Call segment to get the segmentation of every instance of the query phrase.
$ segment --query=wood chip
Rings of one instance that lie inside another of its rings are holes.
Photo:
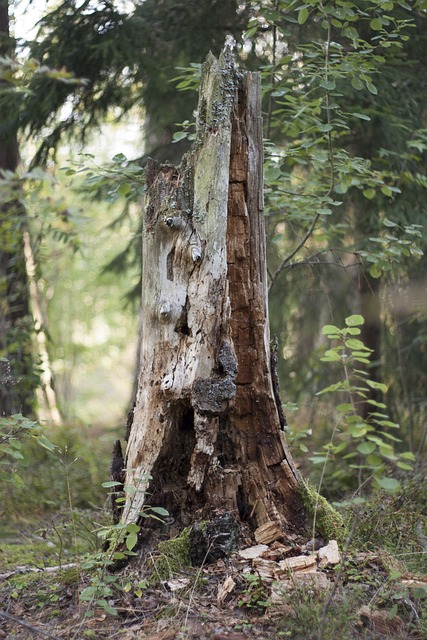
[[[255,558],[252,563],[253,568],[259,575],[261,577],[268,581],[275,579],[278,568],[278,564],[272,560],[268,560],[261,558]]]
[[[219,606],[223,605],[225,601],[227,596],[232,592],[236,584],[232,577],[229,575],[222,585],[219,586],[217,596],[217,601]]]
[[[297,572],[288,579],[281,579],[276,581],[272,587],[271,596],[271,602],[274,604],[283,602],[283,598],[284,592],[295,589],[296,585],[298,587],[302,586],[311,588],[317,591],[323,591],[327,589],[331,586],[331,582],[324,573],[318,572],[304,573],[306,572]]]
[[[317,569],[317,565],[316,556],[312,555],[307,556],[299,556],[288,558],[279,562],[278,565],[278,577],[281,575],[287,574],[290,572],[315,572]]]
[[[318,552],[319,566],[320,569],[324,568],[328,566],[334,566],[340,563],[341,557],[336,540],[330,540],[328,544],[324,547],[320,548]]]
[[[276,542],[263,553],[262,557],[266,559],[278,561],[283,559],[289,555],[292,551],[295,553],[294,547],[286,546]]]
[[[189,585],[190,581],[188,578],[180,578],[176,579],[170,580],[166,583],[172,593],[173,592],[186,588]]]
[[[284,535],[273,521],[268,521],[256,529],[254,533],[256,542],[264,544],[269,544],[284,537]]]
[[[410,578],[407,576],[401,579],[401,584],[409,588],[422,588],[427,589],[427,579],[420,578],[414,577]]]
[[[266,544],[261,544],[254,546],[250,547],[238,551],[238,555],[242,558],[247,559],[252,559],[260,557],[268,548]]]

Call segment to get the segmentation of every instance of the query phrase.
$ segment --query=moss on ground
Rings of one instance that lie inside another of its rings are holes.
[[[304,506],[309,516],[313,519],[315,531],[319,533],[326,541],[333,539],[342,544],[346,536],[346,527],[344,519],[338,511],[332,507],[326,499],[318,493],[318,492],[311,484],[303,482],[301,493]]]
[[[179,571],[190,566],[190,554],[189,556],[190,545],[189,538],[190,528],[185,528],[178,537],[158,543],[158,554],[153,559],[153,571],[152,576],[155,581],[159,580],[166,580]]]
[[[29,542],[20,542],[15,544],[3,543],[0,546],[0,571],[5,571],[16,568],[17,566],[34,567],[41,567],[58,563],[58,548],[54,545],[50,546],[44,541],[33,541]]]

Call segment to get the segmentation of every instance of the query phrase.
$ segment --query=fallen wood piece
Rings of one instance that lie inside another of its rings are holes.
[[[411,578],[407,576],[401,579],[401,584],[407,587],[408,588],[416,589],[417,588],[422,588],[427,589],[427,578],[423,578],[411,577]]]
[[[167,581],[166,583],[171,592],[174,592],[185,588],[189,586],[190,580],[187,578],[177,578],[179,579],[175,579]]]
[[[32,572],[39,573],[51,573],[64,570],[78,566],[77,563],[69,563],[65,564],[56,566],[40,568],[38,567],[34,567],[18,566],[13,570],[6,573],[0,574],[0,580],[3,580],[17,574],[28,573]]]
[[[262,558],[255,558],[252,563],[253,568],[258,574],[262,578],[268,581],[275,580],[278,567],[277,563],[271,560],[267,560]]]
[[[261,556],[264,552],[268,550],[267,544],[260,544],[255,546],[250,547],[238,551],[238,555],[242,558],[249,560],[254,559]]]
[[[278,563],[278,576],[292,572],[315,572],[317,569],[317,565],[316,556],[312,555],[307,556],[299,556],[288,558],[283,560]]]
[[[261,554],[264,559],[273,560],[277,562],[287,557],[291,553],[296,551],[293,547],[287,546],[277,542],[275,542],[266,551]]]
[[[324,568],[328,566],[335,566],[341,562],[341,557],[336,540],[330,540],[328,544],[318,550],[318,557],[319,561],[318,565],[320,569]]]
[[[308,587],[318,591],[322,591],[327,589],[331,586],[331,582],[324,573],[318,572],[304,573],[306,572],[298,572],[293,574],[287,579],[281,579],[275,582],[272,588],[271,595],[271,601],[273,604],[278,603],[283,601],[283,596],[285,592],[295,589],[295,587]]]
[[[232,577],[228,576],[224,583],[219,587],[217,595],[217,601],[219,606],[223,605],[227,596],[232,592],[236,584]]]
[[[269,544],[280,539],[284,537],[284,535],[273,521],[268,521],[257,528],[254,533],[255,539],[258,543]]]

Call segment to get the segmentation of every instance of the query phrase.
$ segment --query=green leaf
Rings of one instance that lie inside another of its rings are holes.
[[[132,189],[132,185],[128,182],[125,182],[121,183],[117,190],[117,193],[122,196],[125,197],[130,193]]]
[[[279,165],[275,164],[268,164],[264,171],[264,176],[266,183],[269,183],[274,181],[278,179],[281,175],[281,169]]]
[[[375,85],[369,82],[367,82],[366,85],[368,89],[373,95],[377,95],[378,93],[378,91]]]
[[[381,191],[385,196],[389,197],[393,196],[393,192],[391,188],[389,186],[385,185],[381,187]]]
[[[407,463],[399,461],[397,463],[397,467],[402,469],[411,471],[413,470],[413,466],[408,463]]]
[[[386,393],[388,388],[386,387],[388,386],[383,383],[381,383],[368,379],[365,380],[365,381],[371,388],[380,390],[381,391],[385,393]]]
[[[375,197],[376,193],[375,189],[371,188],[370,188],[363,190],[363,196],[369,200],[371,200]]]
[[[341,361],[341,358],[337,351],[333,349],[331,350],[327,350],[324,355],[324,356],[320,358],[320,360],[326,362]]]
[[[358,423],[360,424],[351,424],[348,426],[348,430],[350,434],[352,437],[357,438],[364,436],[367,434],[368,430],[367,426],[363,423]]]
[[[113,607],[109,604],[107,600],[103,599],[100,599],[96,601],[97,604],[102,607],[105,611],[111,615],[116,616],[117,614],[117,609]]]
[[[308,8],[304,7],[299,11],[298,16],[298,24],[302,25],[307,21],[309,14]]]
[[[357,112],[353,112],[351,115],[359,119],[367,121],[370,121],[371,119],[368,115]]]
[[[350,411],[353,411],[353,405],[350,403],[344,403],[337,405],[336,410],[343,413]]]
[[[337,337],[339,337],[340,330],[336,326],[332,325],[325,325],[322,327],[322,331],[321,331],[323,335],[328,335],[332,334]]]
[[[333,90],[337,87],[336,86],[335,80],[325,80],[321,82],[320,81],[320,86],[328,90]],[[329,129],[328,129],[326,130],[331,130]]]
[[[388,220],[390,219],[385,218],[383,221],[383,225],[387,227],[397,227],[400,226],[395,223],[395,222]]]
[[[50,451],[54,451],[55,447],[52,442],[49,441],[45,436],[41,435],[37,437],[37,442],[43,447],[49,450]]]
[[[399,481],[393,478],[385,477],[381,477],[383,478],[376,478],[376,481],[381,488],[390,493],[395,493],[400,490],[400,486],[401,486]]]
[[[169,515],[169,513],[165,508],[161,507],[150,507],[150,510],[155,513],[162,516],[168,517]]]
[[[110,488],[115,487],[122,486],[122,483],[114,481],[107,481],[109,482],[105,482],[100,485],[104,488]]]
[[[354,314],[352,315],[347,317],[345,320],[346,325],[351,327],[356,326],[363,325],[364,323],[364,319],[362,315]]]
[[[370,268],[369,272],[372,277],[377,279],[381,277],[383,272],[383,270],[381,267],[381,266],[375,264]]]
[[[316,209],[316,213],[320,215],[330,215],[332,214],[332,210],[328,208],[319,208],[321,209]]]
[[[347,331],[347,334],[352,335],[359,335],[361,334],[361,330],[359,328],[355,327],[348,327],[346,331]]]
[[[415,461],[415,455],[411,452],[407,451],[409,452],[404,452],[400,453],[400,457],[405,459],[409,459],[410,460]]]
[[[310,461],[314,464],[318,464],[325,463],[327,460],[327,456],[322,456],[318,455],[320,456],[314,456],[309,458]]]
[[[363,88],[363,84],[362,82],[359,78],[353,77],[351,81],[351,84],[354,89],[358,91],[362,90]]]
[[[126,540],[126,546],[129,551],[132,551],[133,549],[136,545],[138,540],[138,536],[136,532],[132,531],[127,535]]]
[[[366,463],[370,466],[374,468],[382,466],[383,462],[381,458],[377,455],[373,454],[369,454],[366,459]]]
[[[325,393],[333,392],[339,390],[345,390],[345,386],[344,382],[338,382],[327,387],[316,393],[316,395],[321,395]]]
[[[173,142],[177,142],[181,140],[186,139],[188,136],[188,132],[186,131],[178,131],[173,134]]]
[[[119,153],[114,156],[113,155],[112,162],[113,162],[117,164],[120,164],[127,161],[127,160],[126,156],[122,153]]]
[[[374,443],[370,442],[364,442],[357,446],[357,449],[361,454],[366,455],[372,454],[375,449],[376,449],[376,445]]]
[[[363,342],[355,338],[350,338],[345,340],[345,343],[346,347],[352,350],[358,350],[363,349],[365,352],[365,355],[369,355],[366,352],[368,349],[364,344]],[[369,351],[371,351],[370,348]]]
[[[378,18],[374,18],[374,19],[370,21],[370,26],[372,30],[377,31],[382,30],[383,26],[381,20]]]

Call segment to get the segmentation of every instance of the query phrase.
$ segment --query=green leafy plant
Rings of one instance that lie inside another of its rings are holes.
[[[269,588],[265,580],[263,580],[258,574],[245,574],[245,585],[242,591],[241,597],[238,602],[238,606],[245,609],[265,610],[269,605]]]
[[[0,417],[0,481],[5,481],[14,485],[19,488],[24,486],[23,480],[17,472],[17,466],[25,463],[24,440],[28,438],[34,438],[39,445],[50,451],[54,450],[54,446],[44,433],[43,427],[37,422],[25,417],[20,414],[16,414],[9,417]]]
[[[105,550],[89,555],[82,564],[82,570],[91,570],[90,584],[80,592],[80,600],[90,603],[85,616],[93,616],[93,605],[97,605],[111,615],[117,615],[117,610],[113,605],[115,592],[128,592],[132,590],[137,597],[141,596],[143,591],[146,587],[146,582],[140,580],[133,583],[129,580],[124,582],[122,577],[116,574],[108,573],[109,569],[135,555],[135,550],[137,546],[141,526],[136,523],[119,522],[113,525],[103,526],[98,529],[98,537],[104,541]],[[109,481],[102,484],[103,487],[112,490],[112,494],[119,505],[123,505],[127,495],[132,501],[132,497],[138,491],[138,487],[123,485],[119,482]],[[146,505],[140,512],[140,518],[149,518],[163,522],[162,518],[169,515],[168,511],[162,507]],[[119,495],[118,490],[125,495]]]
[[[336,405],[336,422],[329,442],[309,460],[316,464],[326,465],[331,462],[334,466],[333,477],[342,477],[349,470],[357,474],[360,492],[365,483],[372,481],[376,487],[392,493],[400,490],[400,481],[389,473],[392,469],[411,470],[414,456],[411,452],[397,452],[395,447],[400,443],[400,439],[390,432],[398,429],[399,425],[391,420],[386,412],[386,403],[371,398],[369,392],[373,389],[385,394],[387,386],[370,378],[369,371],[371,351],[359,338],[364,320],[361,315],[351,315],[344,320],[346,325],[343,329],[333,325],[323,326],[322,333],[331,341],[331,345],[325,351],[321,361],[339,365],[343,375],[338,381],[322,389],[317,395],[338,395],[342,401]],[[366,418],[362,416],[361,407],[369,406]]]

